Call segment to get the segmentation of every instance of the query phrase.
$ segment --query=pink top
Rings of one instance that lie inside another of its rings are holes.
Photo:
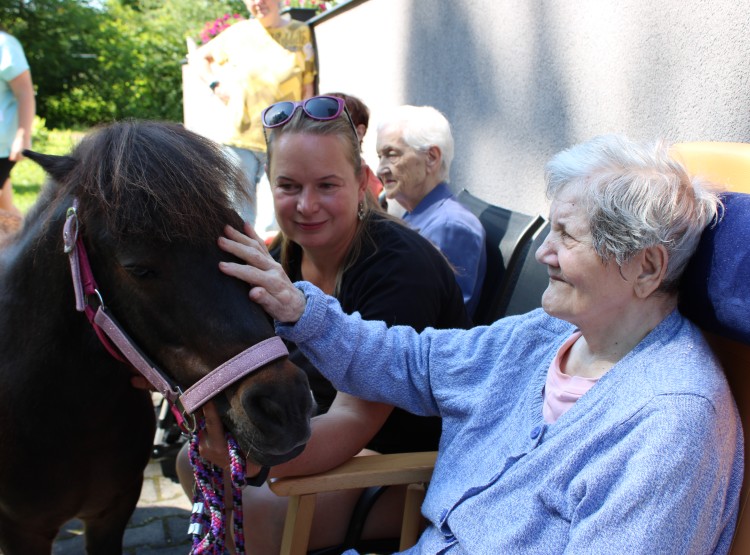
[[[597,383],[598,378],[588,378],[576,376],[569,376],[561,371],[561,362],[572,346],[582,335],[580,331],[576,331],[571,336],[561,347],[549,367],[544,392],[543,415],[545,422],[551,424],[555,422],[581,397]]]

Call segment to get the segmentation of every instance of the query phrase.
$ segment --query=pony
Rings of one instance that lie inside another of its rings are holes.
[[[121,554],[124,530],[138,500],[153,441],[155,416],[150,392],[133,386],[133,367],[111,356],[84,315],[77,311],[68,256],[64,254],[63,227],[75,204],[78,230],[99,289],[87,302],[106,305],[136,346],[183,389],[250,346],[274,336],[273,322],[248,296],[249,288],[238,280],[222,275],[218,261],[234,259],[218,248],[217,241],[226,225],[243,225],[232,203],[243,194],[244,176],[216,144],[175,124],[128,120],[92,130],[67,157],[28,152],[24,154],[42,166],[50,177],[19,231],[13,234],[0,252],[0,531],[0,548],[5,555],[48,555],[59,527],[74,517],[85,523],[85,542],[89,555]],[[227,387],[214,398],[223,422],[246,455],[262,465],[274,465],[298,455],[309,436],[313,404],[306,375],[283,356]]]

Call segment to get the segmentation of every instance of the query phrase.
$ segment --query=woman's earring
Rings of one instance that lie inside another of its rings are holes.
[[[357,216],[360,221],[364,220],[365,215],[364,204],[363,202],[359,202],[358,207]]]

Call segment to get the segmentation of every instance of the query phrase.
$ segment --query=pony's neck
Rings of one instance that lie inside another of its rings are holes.
[[[0,252],[0,321],[3,326],[25,329],[27,333],[46,333],[49,343],[56,340],[54,328],[64,325],[75,327],[81,316],[76,311],[68,257],[64,254],[62,244],[62,224],[65,210],[59,210],[51,216],[42,218],[39,212],[27,218],[22,228]]]

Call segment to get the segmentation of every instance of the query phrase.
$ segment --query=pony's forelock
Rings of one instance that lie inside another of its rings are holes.
[[[138,236],[167,243],[188,239],[195,242],[214,241],[226,224],[239,225],[239,217],[232,207],[232,201],[245,195],[244,174],[227,156],[220,146],[175,124],[159,122],[120,122],[100,128],[85,137],[71,155],[78,162],[65,179],[57,176],[58,186],[80,199],[80,215],[95,214],[104,221],[108,232],[116,236]]]

